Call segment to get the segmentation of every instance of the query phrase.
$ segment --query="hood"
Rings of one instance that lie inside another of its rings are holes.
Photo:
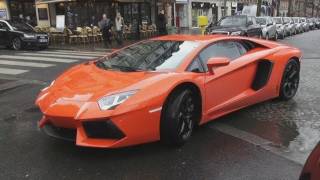
[[[141,88],[136,84],[141,84],[141,81],[147,80],[153,77],[165,73],[153,72],[128,72],[110,71],[98,68],[94,63],[85,64],[77,65],[61,75],[60,77],[55,80],[53,84],[50,88],[50,93],[53,93],[55,97],[60,99],[74,101],[95,101],[100,98],[106,95],[126,91],[138,89]]]
[[[245,29],[245,27],[231,27],[217,26],[213,26],[212,28],[211,26],[211,31],[223,31],[230,32],[241,31]]]

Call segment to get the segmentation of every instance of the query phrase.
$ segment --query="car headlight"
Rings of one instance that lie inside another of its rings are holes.
[[[129,91],[120,93],[107,96],[101,98],[98,102],[99,106],[101,110],[109,110],[114,108],[124,102],[138,91],[139,90],[132,90],[134,91]]]
[[[24,34],[24,38],[34,38],[37,37],[33,34]]]
[[[242,32],[240,31],[234,31],[236,32],[231,32],[231,35],[241,35]]]

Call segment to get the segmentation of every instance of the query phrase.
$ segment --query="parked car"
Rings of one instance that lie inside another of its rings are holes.
[[[284,101],[294,98],[299,86],[300,73],[301,53],[299,49],[282,44],[249,37],[213,36],[169,35],[139,42],[108,54],[104,57],[77,65],[66,71],[48,86],[41,91],[35,103],[44,115],[38,124],[40,128],[52,136],[73,141],[76,145],[97,148],[117,148],[150,142],[159,141],[169,145],[181,146],[190,139],[195,127],[242,108],[271,99],[277,98]]]
[[[320,19],[318,18],[314,18],[315,24],[317,29],[320,29]]]
[[[47,48],[48,46],[49,41],[48,36],[46,33],[39,33],[34,30],[33,27],[25,23],[11,20],[0,20],[0,45],[4,45],[4,46],[12,48],[15,50],[19,50],[23,48]]]
[[[262,30],[260,25],[256,23],[256,18],[251,16],[241,15],[237,15],[235,16],[228,16],[224,17],[221,19],[215,24],[208,26],[207,31],[206,29],[207,34],[223,34],[232,35],[256,37],[262,37]]]
[[[319,180],[320,178],[320,141],[309,156],[305,164],[301,174],[299,180]]]
[[[279,38],[284,39],[286,35],[285,28],[282,17],[273,17],[273,20],[276,25],[277,29],[277,33]]]
[[[315,29],[315,25],[312,19],[313,18],[307,18],[307,23],[309,24],[309,28],[310,30],[314,30]]]
[[[304,29],[304,32],[306,32],[310,30],[309,23],[307,23],[307,19],[304,17],[300,17],[300,20]]]
[[[299,17],[294,17],[292,18],[294,22],[296,25],[296,32],[299,33],[303,33],[304,31],[303,25]]]
[[[262,29],[262,36],[267,40],[272,39],[277,40],[278,38],[278,36],[276,24],[274,24],[273,19],[270,17],[267,16],[263,17],[257,17],[256,19],[257,23],[261,25]]]
[[[286,35],[289,36],[291,36],[297,33],[295,31],[295,26],[293,20],[292,22],[291,18],[287,17],[283,17],[283,21],[285,26]]]

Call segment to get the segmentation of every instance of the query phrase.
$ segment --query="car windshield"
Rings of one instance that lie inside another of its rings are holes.
[[[227,16],[229,17],[225,17],[220,20],[217,25],[220,26],[245,26],[247,22],[247,20],[245,16]]]
[[[124,71],[128,72],[141,71],[154,71],[169,70],[176,69],[184,59],[187,56],[196,48],[201,44],[199,42],[187,41],[173,41],[151,40],[147,40],[139,43],[128,47],[111,54],[111,55],[104,57],[96,62],[96,65],[101,68],[108,70]]]
[[[306,19],[301,19],[302,22],[306,22]]]
[[[276,23],[277,24],[282,24],[282,22],[281,18],[274,18],[274,20]]]
[[[266,25],[267,23],[266,19],[264,18],[256,18],[257,23],[261,25]]]
[[[25,23],[16,21],[8,21],[11,26],[12,26],[14,30],[23,31],[33,31],[33,28],[29,25]]]

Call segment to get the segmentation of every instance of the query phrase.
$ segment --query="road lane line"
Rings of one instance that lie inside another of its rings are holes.
[[[302,165],[305,163],[306,159],[302,159],[298,158],[297,157],[292,155],[288,152],[287,148],[276,145],[272,142],[270,141],[253,134],[247,132],[219,122],[214,122],[208,126],[212,129],[217,130],[223,133],[231,136],[237,138],[246,142],[262,148],[263,149],[277,155],[294,162],[298,164]]]
[[[55,54],[39,53],[20,53],[16,55],[22,55],[36,57],[34,56],[50,57],[68,58],[77,59],[82,59],[86,60],[90,59],[94,59],[97,57],[91,56],[85,56],[80,54],[76,55],[72,55],[68,54],[69,55]]]
[[[0,74],[15,75],[16,75],[28,72],[29,70],[14,69],[8,68],[0,68]]]
[[[31,62],[15,61],[0,60],[0,64],[3,65],[14,65],[19,66],[34,67],[43,68],[55,66],[54,64],[38,63]]]
[[[11,59],[15,60],[19,60],[34,61],[43,61],[52,62],[67,63],[71,63],[79,61],[77,60],[68,59],[54,58],[37,57],[20,56],[18,55],[0,55],[0,59],[5,60]]]

